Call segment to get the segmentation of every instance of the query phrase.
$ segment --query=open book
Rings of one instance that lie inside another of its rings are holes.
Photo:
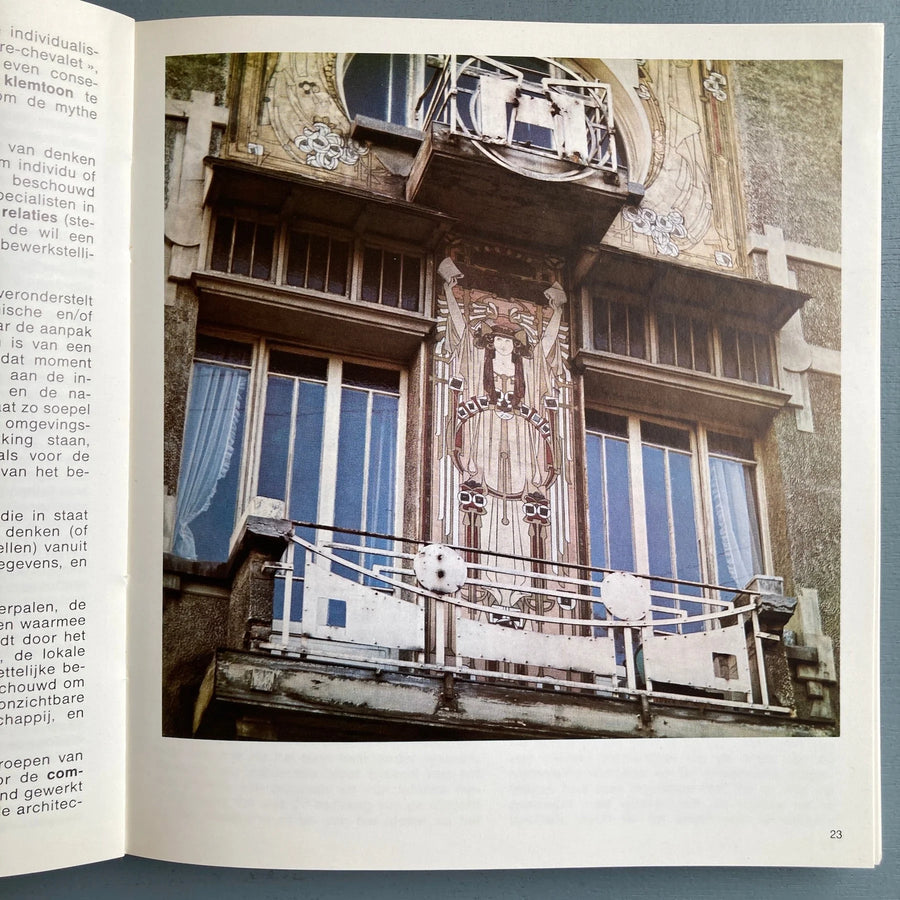
[[[877,739],[878,288],[881,38],[878,26],[663,28],[278,19],[135,22],[86,4],[3,2],[0,14],[0,261],[0,729],[0,875],[136,854],[203,864],[303,868],[487,868],[650,865],[873,866],[880,857]]]

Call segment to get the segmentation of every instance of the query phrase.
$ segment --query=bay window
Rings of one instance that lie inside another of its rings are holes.
[[[283,287],[296,288],[305,292],[422,313],[426,264],[424,254],[406,247],[372,242],[368,238],[358,239],[344,229],[309,229],[302,225],[284,225],[266,217],[258,218],[248,211],[237,215],[217,214],[209,243],[208,268],[212,272],[241,276]]]
[[[653,576],[650,590],[667,594],[654,596],[653,604],[689,617],[711,612],[703,597],[729,602],[736,594],[708,586],[742,588],[764,568],[757,482],[752,440],[709,430],[703,426],[670,425],[645,418],[588,410],[586,414],[586,450],[591,566],[635,572]],[[659,633],[688,633],[709,627],[705,622],[679,624],[674,615],[656,610]],[[595,603],[595,616],[605,619],[606,611],[601,603]]]
[[[645,360],[649,362],[769,387],[776,386],[772,338],[770,333],[736,326],[725,319],[712,319],[664,304],[658,308],[633,301],[615,299],[598,292],[591,299],[591,349],[620,356]]]

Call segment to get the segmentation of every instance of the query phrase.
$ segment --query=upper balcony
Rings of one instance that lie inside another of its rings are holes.
[[[625,202],[636,202],[644,191],[640,185],[629,184],[624,153],[616,132],[610,85],[580,78],[575,72],[548,60],[510,60],[488,57],[451,55],[423,94],[419,108],[424,133],[407,184],[407,199],[448,212],[481,234],[537,242],[555,248],[599,241]]]

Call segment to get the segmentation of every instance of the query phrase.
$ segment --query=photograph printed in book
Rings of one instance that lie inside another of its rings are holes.
[[[660,60],[325,53],[250,53],[170,57],[167,62],[165,142],[165,526],[162,700],[164,736],[293,741],[832,736],[839,734],[841,63],[832,61]]]

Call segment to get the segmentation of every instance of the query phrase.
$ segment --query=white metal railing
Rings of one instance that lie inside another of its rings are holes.
[[[586,691],[612,696],[638,696],[773,712],[790,712],[769,702],[762,644],[779,638],[760,629],[757,592],[707,584],[479,552],[478,557],[497,557],[497,564],[480,563],[469,550],[465,582],[452,595],[423,588],[413,569],[414,553],[328,540],[311,542],[295,534],[281,563],[273,567],[284,580],[283,616],[275,620],[268,650],[328,662],[523,683],[546,688]]]
[[[451,132],[471,138],[477,147],[503,166],[548,181],[576,180],[597,171],[617,173],[619,164],[611,90],[608,84],[571,77],[544,76],[490,57],[450,55],[442,69],[419,100],[416,112],[422,127],[427,129],[435,123],[447,126]],[[502,152],[503,148],[524,149],[535,155],[570,163],[557,169],[547,166],[525,167],[514,165]]]

